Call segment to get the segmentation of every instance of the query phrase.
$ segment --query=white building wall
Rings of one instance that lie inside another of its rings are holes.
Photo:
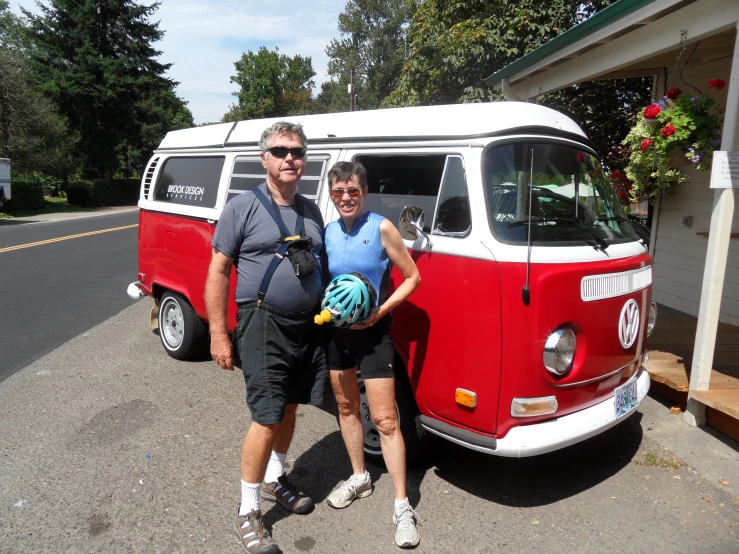
[[[661,198],[654,250],[654,273],[653,300],[659,303],[697,317],[699,308],[708,237],[695,234],[709,231],[714,192],[709,186],[711,173],[698,171],[689,166],[682,166],[682,170],[689,176],[689,180],[676,187],[670,195]],[[720,321],[739,326],[739,237],[731,240],[722,298]],[[719,105],[726,101],[726,90],[707,89],[707,80],[717,78],[728,82],[731,61],[730,57],[715,61],[705,60],[692,60],[687,72],[687,80],[702,91],[711,94]],[[681,88],[685,93],[692,90],[676,76],[670,86]],[[739,233],[739,214],[734,214],[732,232]],[[684,216],[692,216],[692,223],[689,227],[683,224]]]

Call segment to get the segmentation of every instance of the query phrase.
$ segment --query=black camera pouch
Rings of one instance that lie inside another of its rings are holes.
[[[308,275],[318,269],[318,264],[313,251],[313,242],[311,237],[301,237],[297,239],[289,241],[286,254],[295,272],[296,276],[301,277]]]

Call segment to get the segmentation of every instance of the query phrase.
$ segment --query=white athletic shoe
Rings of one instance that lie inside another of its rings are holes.
[[[365,472],[363,479],[353,475],[347,480],[337,489],[330,494],[327,499],[327,504],[332,507],[338,509],[344,508],[350,505],[355,499],[364,498],[372,494],[373,490],[373,486],[368,472]]]
[[[420,543],[420,538],[416,527],[416,523],[419,518],[418,515],[409,504],[395,513],[393,517],[393,522],[396,526],[395,543],[402,548],[414,548]]]

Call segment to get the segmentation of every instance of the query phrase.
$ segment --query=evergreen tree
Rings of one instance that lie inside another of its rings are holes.
[[[161,53],[152,46],[164,36],[158,25],[149,20],[160,4],[143,5],[131,0],[49,0],[48,4],[38,3],[41,15],[22,10],[29,23],[30,54],[37,89],[54,102],[80,137],[77,150],[84,174],[88,176],[110,178],[119,170],[130,171],[132,165],[143,163],[143,159],[133,160],[130,156],[133,147],[134,158],[142,156],[146,148],[145,125],[159,124],[162,129],[172,126],[171,111],[156,109],[156,100],[168,96],[177,84],[164,75],[172,64],[162,64],[156,59]],[[186,104],[177,98],[181,108],[173,111],[180,113]]]
[[[63,176],[69,171],[69,146],[74,144],[74,136],[69,135],[63,118],[57,113],[53,104],[33,90],[31,74],[23,47],[23,27],[21,21],[10,12],[7,1],[0,0],[0,157],[10,159],[15,174],[39,172]]]

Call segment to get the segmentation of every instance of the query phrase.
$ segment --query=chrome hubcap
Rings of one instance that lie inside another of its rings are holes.
[[[161,331],[166,342],[172,349],[176,349],[182,344],[184,333],[184,323],[182,311],[178,303],[172,299],[168,299],[162,309],[162,320]]]

